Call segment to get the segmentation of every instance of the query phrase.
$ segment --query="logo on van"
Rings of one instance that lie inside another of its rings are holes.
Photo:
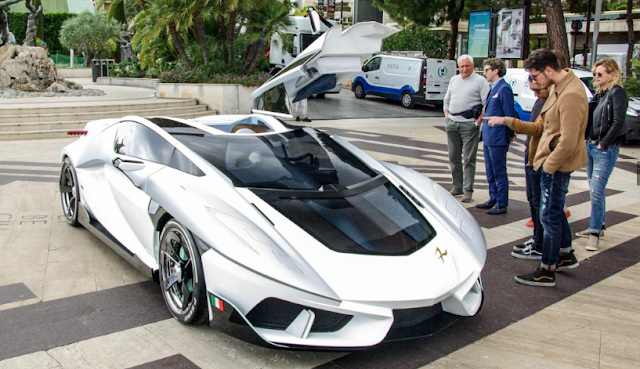
[[[442,78],[447,75],[447,68],[444,66],[443,66],[438,69],[438,76]]]

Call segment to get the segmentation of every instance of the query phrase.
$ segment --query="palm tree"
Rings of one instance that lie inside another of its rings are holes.
[[[128,23],[125,15],[125,1],[133,1],[131,0],[114,0],[110,5],[107,11],[107,19],[115,19],[121,23]],[[139,9],[145,10],[147,7],[147,0],[133,0],[141,8]],[[102,7],[105,4],[106,0],[97,0],[95,4],[95,8],[98,9]]]
[[[185,10],[181,2],[173,0],[147,0],[147,9],[136,16],[134,22],[137,28],[137,33],[134,37],[134,47],[140,44],[140,39],[153,39],[159,37],[163,33],[168,34],[173,45],[188,69],[192,69],[192,65],[185,51],[181,35],[186,35],[186,29],[184,26],[185,21],[184,17]]]
[[[284,39],[284,30],[293,23],[289,15],[292,5],[289,1],[280,2],[273,0],[268,0],[264,6],[255,9],[248,13],[247,36],[251,42],[246,51],[243,68],[248,74],[252,73],[257,65],[266,53],[274,36],[279,35],[281,40]]]

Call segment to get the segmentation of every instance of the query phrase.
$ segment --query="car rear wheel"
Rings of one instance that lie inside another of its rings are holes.
[[[69,224],[73,226],[79,226],[78,216],[80,193],[76,173],[74,168],[71,164],[69,159],[65,157],[61,170],[59,184],[59,188],[61,195],[61,202],[64,214]]]
[[[413,101],[411,93],[407,91],[406,91],[402,93],[401,99],[401,103],[403,107],[407,109],[411,109],[414,108],[415,105]]]
[[[356,83],[354,87],[354,89],[355,97],[359,99],[364,99],[366,96],[363,85],[360,83]]]
[[[177,320],[184,324],[196,324],[203,323],[208,317],[206,291],[201,259],[194,240],[190,232],[179,223],[172,219],[165,226],[161,235],[159,249],[159,268],[160,284],[165,302],[171,313]]]

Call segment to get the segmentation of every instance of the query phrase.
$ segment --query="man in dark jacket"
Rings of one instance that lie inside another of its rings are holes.
[[[487,209],[487,214],[502,214],[507,212],[508,202],[508,191],[509,187],[506,164],[506,158],[510,143],[515,134],[513,130],[503,125],[491,127],[487,124],[483,124],[482,129],[483,144],[486,174],[489,185],[489,200],[482,204],[477,205],[478,208]],[[491,58],[484,62],[484,77],[491,85],[491,89],[487,97],[485,108],[485,116],[517,117],[514,105],[514,99],[512,89],[503,77],[507,73],[504,61],[498,58]]]
[[[529,148],[531,136],[527,136],[525,143],[525,156],[526,193],[530,208],[531,217],[534,230],[532,238],[520,245],[514,246],[511,256],[521,259],[541,260],[543,242],[543,228],[540,222],[540,201],[541,197],[540,188],[541,169],[535,170],[529,162]],[[549,95],[549,91],[548,87],[542,87],[534,81],[529,82],[530,87],[534,92],[537,99],[533,106],[530,118],[530,122],[535,122],[541,111]]]

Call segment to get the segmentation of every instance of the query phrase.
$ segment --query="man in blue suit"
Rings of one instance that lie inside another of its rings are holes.
[[[508,202],[508,180],[506,164],[507,153],[510,144],[516,133],[506,126],[497,125],[492,127],[485,123],[482,127],[482,135],[486,172],[489,188],[490,199],[485,203],[477,205],[478,208],[487,209],[487,214],[502,214],[507,212]],[[503,77],[507,73],[504,61],[498,58],[491,58],[484,61],[484,76],[491,85],[491,89],[487,98],[483,116],[517,117],[514,105],[514,99],[512,89]]]

